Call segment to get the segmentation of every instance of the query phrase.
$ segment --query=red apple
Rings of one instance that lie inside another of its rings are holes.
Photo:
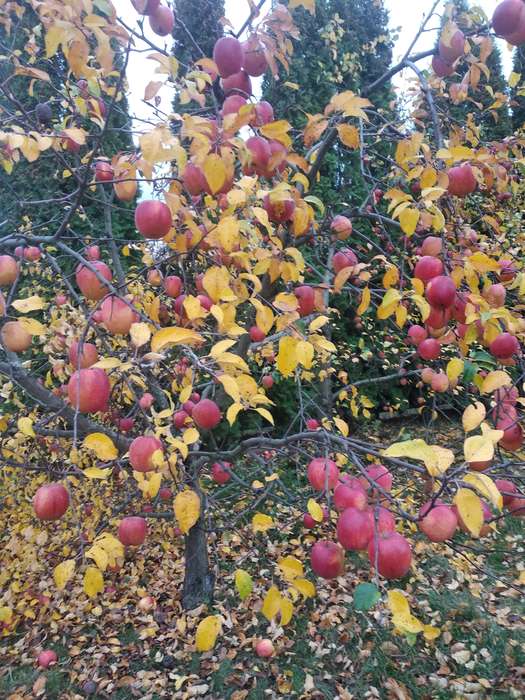
[[[40,520],[51,521],[60,519],[64,515],[68,508],[70,498],[67,490],[61,483],[51,483],[40,486],[33,497],[33,508],[36,515]]]
[[[150,269],[147,274],[147,282],[151,285],[156,287],[160,286],[163,282],[163,278],[162,274],[159,270],[155,269]]]
[[[124,335],[128,333],[133,323],[137,321],[138,317],[137,313],[124,301],[118,297],[114,296],[108,296],[102,303],[100,308],[101,314],[101,321],[109,332],[114,335]]]
[[[450,64],[454,63],[459,58],[464,55],[465,37],[461,30],[457,29],[450,38],[449,42],[445,43],[441,38],[438,48],[440,57],[446,62]]]
[[[339,517],[337,527],[337,538],[340,544],[347,550],[363,550],[367,548],[369,541],[373,534],[373,526],[367,514],[363,511],[353,507],[347,507]]]
[[[332,261],[332,266],[336,274],[342,270],[348,267],[354,267],[358,262],[357,256],[355,254],[350,248],[344,248],[339,251],[333,256]]]
[[[57,653],[53,650],[44,650],[38,655],[37,659],[37,663],[39,667],[45,669],[52,665],[56,664],[58,660]]]
[[[461,197],[463,197],[475,191],[477,185],[477,181],[474,175],[472,168],[468,163],[461,164],[463,165],[452,167],[448,172],[448,180],[449,178],[448,190],[449,194]]]
[[[274,384],[274,380],[272,375],[268,374],[263,376],[262,380],[262,384],[264,388],[268,390],[272,388]]]
[[[274,111],[272,106],[269,102],[265,101],[261,101],[255,105],[255,126],[263,126],[270,123],[274,121]]]
[[[180,277],[175,275],[171,275],[164,278],[163,286],[164,290],[168,297],[175,298],[180,295],[182,287],[182,281]]]
[[[425,293],[427,301],[433,306],[438,307],[450,307],[455,302],[457,289],[455,284],[452,278],[444,275],[439,275],[431,279],[428,284]]]
[[[433,542],[442,542],[452,538],[458,526],[458,522],[456,513],[453,508],[440,502],[433,503],[430,501],[421,507],[419,514],[419,529]]]
[[[111,388],[109,380],[104,370],[96,368],[87,368],[74,372],[69,381],[67,388],[68,398],[73,409],[78,409],[80,413],[92,413],[106,410],[110,395]]]
[[[346,240],[352,233],[353,228],[351,220],[345,216],[341,215],[336,215],[333,219],[331,223],[331,230],[336,236],[337,240]]]
[[[393,484],[393,477],[390,471],[384,465],[376,463],[377,464],[372,464],[366,469],[366,473],[373,483],[381,488],[385,491],[390,492]],[[360,481],[364,488],[368,490],[373,487],[365,476],[360,477]]]
[[[251,77],[258,77],[264,74],[268,67],[268,63],[264,51],[264,47],[256,36],[253,36],[241,44],[244,52],[244,69]]]
[[[272,193],[265,195],[263,202],[264,206],[270,220],[274,223],[284,223],[292,219],[296,206],[292,196],[283,191],[276,193]]]
[[[441,78],[451,76],[455,70],[453,65],[448,63],[441,58],[442,57],[437,54],[432,57],[432,67],[436,75]]]
[[[85,251],[85,256],[87,260],[92,261],[99,260],[101,255],[100,251],[100,247],[97,245],[92,245],[88,247],[87,247]]]
[[[361,485],[352,486],[342,483],[335,488],[334,495],[334,506],[339,511],[343,511],[347,508],[354,508],[361,511],[367,509],[368,501],[367,493]]]
[[[414,325],[409,328],[408,333],[408,338],[411,343],[417,347],[418,345],[428,337],[427,331],[423,327],[419,325]]]
[[[231,471],[232,467],[231,463],[227,462],[215,462],[212,466],[211,474],[214,481],[219,484],[224,484],[228,482],[231,478]]]
[[[154,403],[154,399],[153,395],[148,392],[147,392],[140,398],[139,403],[139,405],[142,410],[149,410],[153,404]]]
[[[421,248],[421,255],[426,256],[438,256],[442,251],[442,239],[434,236],[428,236],[422,241]]]
[[[502,479],[496,479],[495,484],[498,489],[502,495],[503,501],[503,505],[507,506],[511,503],[514,498],[514,494],[518,493],[516,485],[512,482],[508,480]]]
[[[97,161],[95,167],[95,180],[98,182],[107,182],[113,180],[114,176],[113,169],[109,162],[103,161]]]
[[[198,196],[207,190],[208,185],[203,171],[200,167],[188,161],[182,174],[182,178],[184,186],[189,193],[193,196]]]
[[[79,357],[79,342],[74,340],[69,350],[69,361],[75,369],[82,369],[87,368],[94,364],[98,361],[98,354],[95,344],[84,342],[81,347],[80,358]]]
[[[158,200],[145,200],[139,203],[135,211],[135,224],[137,229],[145,238],[156,240],[163,238],[170,231],[172,224],[172,217],[170,209],[165,203]]]
[[[9,286],[14,283],[17,278],[19,269],[16,259],[9,255],[0,255],[0,286]]]
[[[437,340],[433,339],[426,339],[419,344],[417,350],[420,357],[425,360],[433,360],[438,358],[441,352],[441,345]]]
[[[222,113],[223,117],[224,117],[230,114],[237,114],[243,106],[247,105],[247,101],[245,97],[237,94],[232,94],[227,97],[224,101],[222,108]]]
[[[308,529],[312,529],[318,525],[317,521],[308,513],[303,514],[303,525]]]
[[[336,488],[339,477],[339,470],[335,462],[326,458],[315,458],[309,462],[307,473],[307,477],[312,488],[318,491],[322,491],[326,488],[330,490]]]
[[[156,603],[155,599],[151,596],[144,596],[139,600],[138,604],[138,608],[143,612],[149,612],[156,607]]]
[[[322,540],[315,543],[311,551],[311,563],[312,569],[316,575],[326,579],[331,579],[336,578],[344,573],[344,560],[345,554],[343,548],[338,544],[334,542],[326,540]]]
[[[249,330],[249,335],[252,342],[259,342],[263,341],[266,337],[266,333],[263,332],[260,328],[256,326],[252,326]]]
[[[164,501],[170,501],[173,497],[173,495],[171,489],[167,487],[164,487],[159,490],[159,498]]]
[[[376,551],[377,553],[377,568],[380,575],[388,579],[395,579],[402,578],[407,574],[410,569],[412,557],[412,552],[410,544],[403,536],[396,532],[384,532],[370,539],[368,547],[368,555],[371,566],[375,568],[376,562]]]
[[[5,349],[15,353],[24,352],[30,348],[32,341],[32,337],[19,321],[9,321],[2,326],[0,332],[0,339]]]
[[[85,266],[81,264],[76,268],[75,278],[77,285],[84,296],[90,300],[97,301],[103,298],[109,291],[106,285],[101,282],[93,271]],[[100,276],[109,282],[112,280],[112,272],[106,264],[100,261],[95,260],[90,263],[91,267],[96,269]]]
[[[450,386],[450,382],[448,377],[446,373],[440,371],[434,374],[431,381],[431,387],[435,392],[439,393],[443,393],[447,391]]]
[[[274,655],[274,646],[270,639],[264,639],[257,642],[255,647],[256,653],[259,657],[264,658],[268,658]]]
[[[414,276],[426,283],[427,282],[443,273],[443,265],[442,261],[435,257],[426,255],[420,258],[415,267],[414,272]]]
[[[375,506],[367,509],[366,514],[370,521],[373,533],[395,532],[395,520],[393,514],[386,508],[382,506]]]
[[[315,309],[315,289],[307,285],[303,285],[294,289],[294,293],[297,298],[299,303],[298,310],[300,316],[307,316],[313,313]]]
[[[153,461],[154,454],[158,451],[163,452],[163,444],[159,439],[153,436],[139,436],[133,440],[129,448],[129,461],[134,470],[140,472],[149,472],[155,468]]]
[[[501,421],[496,424],[496,429],[504,431],[504,435],[499,441],[499,446],[508,451],[513,452],[521,448],[523,441],[523,432],[520,424],[506,418],[505,420]]]
[[[496,284],[492,284],[487,288],[483,292],[483,296],[491,307],[503,307],[505,303],[506,295],[506,289],[502,284],[498,283]]]
[[[492,25],[495,33],[499,36],[505,37],[514,35],[518,29],[525,21],[525,10],[523,0],[503,0],[496,8],[492,17]]]
[[[320,424],[318,420],[313,418],[309,418],[308,420],[307,418],[306,425],[307,429],[312,431],[317,430],[320,426]]]
[[[226,36],[220,38],[215,44],[213,52],[213,59],[216,65],[220,75],[224,79],[240,71],[244,62],[244,53],[242,45],[236,38],[230,36]]]
[[[508,359],[519,352],[520,348],[520,344],[516,337],[508,332],[504,332],[499,334],[490,344],[489,349],[490,353],[495,357],[499,359]]]
[[[513,498],[509,504],[508,508],[511,514],[515,517],[525,517],[525,496],[520,495]]]
[[[122,519],[118,528],[118,538],[123,545],[127,546],[131,545],[136,547],[144,542],[147,534],[148,529],[146,520],[144,518],[137,516],[129,516]]]
[[[257,174],[263,174],[267,168],[271,155],[270,145],[267,139],[259,136],[255,136],[249,138],[246,142],[246,146],[251,155],[251,165]]]
[[[219,408],[215,402],[209,399],[202,399],[193,407],[192,417],[196,425],[200,428],[207,430],[212,430],[220,423],[222,416]]]
[[[160,36],[167,36],[173,31],[175,19],[172,10],[165,6],[159,5],[156,9],[149,13],[149,23],[153,32]]]
[[[227,78],[222,79],[221,84],[224,93],[227,97],[233,94],[238,94],[245,97],[249,97],[252,93],[252,84],[249,75],[244,71],[242,70],[237,73],[233,74]]]
[[[190,416],[185,410],[181,410],[174,413],[173,417],[173,421],[175,428],[179,429],[179,430],[183,428],[186,424]]]

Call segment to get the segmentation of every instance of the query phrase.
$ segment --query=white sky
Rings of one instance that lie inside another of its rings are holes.
[[[416,35],[424,15],[428,13],[435,0],[386,0],[386,5],[390,13],[390,25],[393,30],[398,30],[398,38],[394,51],[394,60],[401,58],[413,39]],[[153,73],[154,62],[146,59],[147,53],[132,53],[128,68],[128,80],[130,88],[129,102],[131,110],[134,115],[146,118],[151,115],[150,108],[142,103],[145,86],[154,78]],[[226,0],[226,16],[236,28],[240,28],[249,14],[249,6],[247,0]],[[128,25],[134,27],[138,16],[129,0],[113,0],[118,13]],[[436,33],[430,32],[421,36],[413,51],[426,50],[434,45]],[[500,0],[471,0],[471,6],[476,5],[480,6],[490,18]],[[510,74],[512,61],[511,54],[505,42],[499,42],[502,53],[506,74]],[[172,91],[166,90],[160,93],[162,100],[161,108],[171,112]],[[149,29],[147,18],[145,24],[147,36],[158,45],[164,40],[152,33]],[[430,20],[428,27],[433,28],[439,26],[439,19]],[[438,9],[438,13],[444,7],[446,0],[441,0]],[[267,6],[270,7],[270,0],[267,0]]]

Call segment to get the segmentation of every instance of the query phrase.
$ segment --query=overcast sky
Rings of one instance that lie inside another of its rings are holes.
[[[390,25],[393,30],[399,30],[399,36],[394,51],[394,60],[401,57],[417,33],[424,15],[428,13],[435,0],[384,0],[390,14]],[[152,68],[155,64],[146,58],[147,54],[132,53],[128,70],[128,78],[130,89],[130,104],[133,114],[140,116],[149,116],[149,108],[142,103],[145,87],[152,78]],[[249,6],[247,0],[226,0],[226,15],[235,27],[240,28],[249,14]],[[119,14],[128,25],[133,26],[138,16],[129,0],[113,0]],[[490,18],[500,0],[472,0],[470,5],[479,5]],[[435,39],[435,31],[422,36],[415,47],[415,52],[433,47]],[[507,76],[511,71],[511,54],[505,42],[499,42]],[[162,94],[163,98],[162,106],[170,110],[171,92],[167,90]],[[150,32],[146,20],[147,34],[156,44],[163,40]],[[444,7],[446,0],[442,0],[437,8],[439,12]],[[429,22],[430,27],[438,27],[438,20]],[[270,7],[270,0],[267,0],[267,6]]]

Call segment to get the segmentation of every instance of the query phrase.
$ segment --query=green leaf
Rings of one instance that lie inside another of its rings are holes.
[[[354,594],[354,606],[357,611],[368,611],[377,603],[381,596],[380,592],[374,584],[368,583],[361,583],[356,588]]]
[[[463,374],[463,379],[465,384],[470,384],[473,380],[479,369],[476,365],[466,360],[464,363]]]
[[[242,600],[248,597],[253,589],[253,582],[252,578],[249,573],[241,569],[237,569],[235,573],[235,585],[241,599]]]

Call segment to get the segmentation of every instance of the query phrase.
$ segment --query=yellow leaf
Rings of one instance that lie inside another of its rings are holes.
[[[282,597],[278,589],[274,586],[272,586],[267,593],[265,597],[261,611],[268,621],[272,621],[280,611]]]
[[[185,328],[175,327],[168,327],[156,332],[151,341],[151,348],[153,352],[157,352],[165,347],[169,345],[187,345],[191,346],[200,344],[204,340],[200,334],[194,331]]]
[[[112,472],[112,469],[108,468],[89,467],[89,468],[84,469],[82,473],[86,477],[90,479],[99,479],[104,480],[108,478]]]
[[[196,443],[200,438],[200,434],[198,430],[194,428],[189,428],[185,430],[182,436],[183,440],[186,445],[190,445]]]
[[[336,426],[343,436],[347,437],[349,434],[349,427],[347,423],[339,417],[335,417],[334,422]]]
[[[311,368],[314,356],[314,348],[312,344],[308,342],[304,341],[297,341],[295,348],[295,354],[298,361],[306,370]]]
[[[309,324],[309,332],[313,333],[317,331],[322,327],[328,322],[329,322],[329,318],[326,316],[320,316],[315,319]]]
[[[113,369],[121,366],[121,361],[117,358],[103,358],[93,365],[91,366],[94,368],[98,368],[107,370],[108,369]]]
[[[468,257],[468,265],[475,269],[476,271],[481,273],[490,272],[496,272],[500,270],[500,266],[498,262],[489,258],[485,253],[478,251],[472,254],[474,255]]]
[[[501,493],[491,478],[485,474],[477,472],[471,472],[463,477],[463,481],[471,485],[493,504],[497,508],[501,510],[503,506],[503,498]]]
[[[203,169],[205,177],[210,187],[212,194],[216,194],[223,186],[227,176],[225,163],[218,154],[209,154],[204,161]]]
[[[42,298],[38,296],[33,296],[23,299],[19,299],[12,302],[11,306],[21,313],[28,313],[34,311],[40,310],[44,308],[44,302]]]
[[[90,549],[86,551],[86,557],[94,560],[97,566],[101,571],[105,571],[108,565],[109,561],[109,557],[107,551],[101,546],[95,543]]]
[[[293,616],[294,608],[293,603],[287,598],[281,597],[280,608],[280,614],[281,618],[280,622],[282,626],[286,626],[291,620]]]
[[[227,268],[214,266],[208,269],[204,275],[202,282],[205,290],[214,303],[221,301],[233,301],[237,298],[229,287],[230,281],[230,275]]]
[[[410,614],[410,607],[407,599],[403,592],[397,589],[388,591],[388,606],[393,616],[394,615],[406,615]]]
[[[340,124],[336,126],[338,135],[341,142],[346,146],[350,148],[355,149],[359,147],[360,143],[360,138],[358,129],[355,126],[346,124]]]
[[[132,344],[137,348],[142,346],[148,343],[151,337],[151,331],[149,325],[146,323],[140,322],[142,323],[133,323],[130,328],[130,336]]]
[[[30,418],[26,417],[21,417],[17,422],[17,426],[19,431],[25,435],[31,437],[35,437],[35,433],[33,429],[33,422]]]
[[[174,508],[176,519],[183,534],[187,534],[192,527],[196,524],[200,516],[201,502],[199,495],[194,490],[185,490],[178,493],[174,501]]]
[[[64,589],[67,584],[73,576],[75,571],[75,559],[69,559],[56,566],[53,573],[53,577],[57,588],[61,590]]]
[[[196,635],[196,647],[197,651],[202,652],[210,651],[215,645],[218,636],[221,631],[222,626],[221,619],[217,616],[208,616],[198,624]]]
[[[101,433],[94,433],[87,436],[86,437],[83,442],[83,446],[87,449],[93,450],[98,458],[99,459],[106,462],[116,459],[118,456],[118,451],[111,439],[107,436]]]
[[[307,505],[307,509],[309,513],[315,521],[319,523],[323,522],[324,518],[324,513],[322,508],[313,498],[309,498]]]
[[[306,598],[310,598],[316,596],[316,589],[314,584],[308,580],[302,578],[298,578],[293,581],[293,586]]]
[[[225,252],[229,253],[235,250],[239,243],[240,231],[239,223],[235,217],[231,216],[227,216],[220,221],[214,233]]]
[[[298,363],[298,359],[296,353],[297,340],[289,336],[285,336],[279,340],[279,352],[277,358],[277,370],[285,377],[291,376],[294,372]]]
[[[454,454],[451,450],[435,445],[428,445],[423,439],[416,439],[393,444],[387,450],[383,451],[384,456],[397,457],[406,457],[417,460],[423,461],[427,470],[431,476],[439,476],[446,472],[454,461]]]
[[[389,289],[398,283],[399,279],[399,272],[398,268],[394,266],[390,266],[386,272],[383,277],[382,284],[385,290]]]
[[[290,556],[288,556],[278,561],[278,565],[282,572],[285,579],[290,582],[299,577],[303,577],[304,573],[303,566],[301,562],[297,559]]]
[[[233,377],[226,374],[219,375],[219,380],[223,386],[226,393],[232,398],[235,403],[240,403],[241,401],[240,393],[238,385],[236,381]]]
[[[481,388],[481,393],[491,393],[502,387],[512,385],[512,379],[505,371],[497,370],[489,373],[484,379]]]
[[[520,81],[521,77],[521,73],[511,72],[511,73],[508,79],[508,83],[510,88],[513,88],[517,86]]]
[[[391,287],[386,293],[377,311],[377,318],[381,320],[385,320],[394,313],[398,304],[402,297],[402,295],[400,291]]]
[[[401,228],[404,233],[409,236],[413,235],[415,231],[420,218],[420,212],[416,209],[410,208],[410,207],[403,210],[399,217]]]
[[[20,318],[18,322],[23,327],[25,331],[31,335],[36,336],[40,336],[45,335],[47,329],[43,324],[36,320],[31,318]]]
[[[91,598],[95,597],[99,593],[103,592],[104,588],[104,581],[102,573],[98,568],[90,566],[85,572],[83,585],[84,587],[84,592]]]
[[[484,518],[482,506],[480,498],[470,489],[460,488],[454,497],[454,502],[465,525],[474,536],[478,537],[484,522]]]
[[[236,344],[237,340],[222,340],[215,344],[212,348],[210,352],[210,356],[215,359],[220,356],[234,345]]]
[[[465,432],[470,432],[478,427],[486,417],[486,408],[481,402],[477,401],[473,405],[469,405],[465,410],[462,417],[463,428]]]
[[[228,421],[230,425],[234,424],[237,418],[239,412],[243,410],[243,405],[239,403],[233,403],[228,409],[226,415]]]
[[[483,435],[478,435],[467,438],[464,443],[464,454],[466,462],[482,462],[491,460],[494,455],[494,444],[490,437]]]
[[[148,475],[147,489],[145,493],[147,495],[152,499],[156,497],[160,489],[162,478],[162,474],[158,472],[155,472]]]
[[[368,309],[370,305],[371,299],[371,293],[368,286],[363,289],[360,303],[356,311],[357,316],[362,316]]]
[[[423,632],[424,638],[428,641],[432,641],[439,637],[441,633],[440,629],[431,625],[423,625]]]
[[[208,312],[202,305],[200,301],[196,296],[188,295],[184,300],[183,307],[187,317],[191,321],[201,318],[205,318],[207,316]]]
[[[264,418],[270,423],[274,426],[274,420],[272,414],[266,409],[261,407],[257,407],[255,410]]]
[[[447,375],[450,381],[454,381],[454,380],[458,379],[463,371],[464,365],[464,361],[458,358],[454,358],[448,362],[446,370]]]
[[[265,532],[270,529],[274,527],[273,519],[269,516],[261,513],[256,513],[252,519],[252,526],[253,532]]]

